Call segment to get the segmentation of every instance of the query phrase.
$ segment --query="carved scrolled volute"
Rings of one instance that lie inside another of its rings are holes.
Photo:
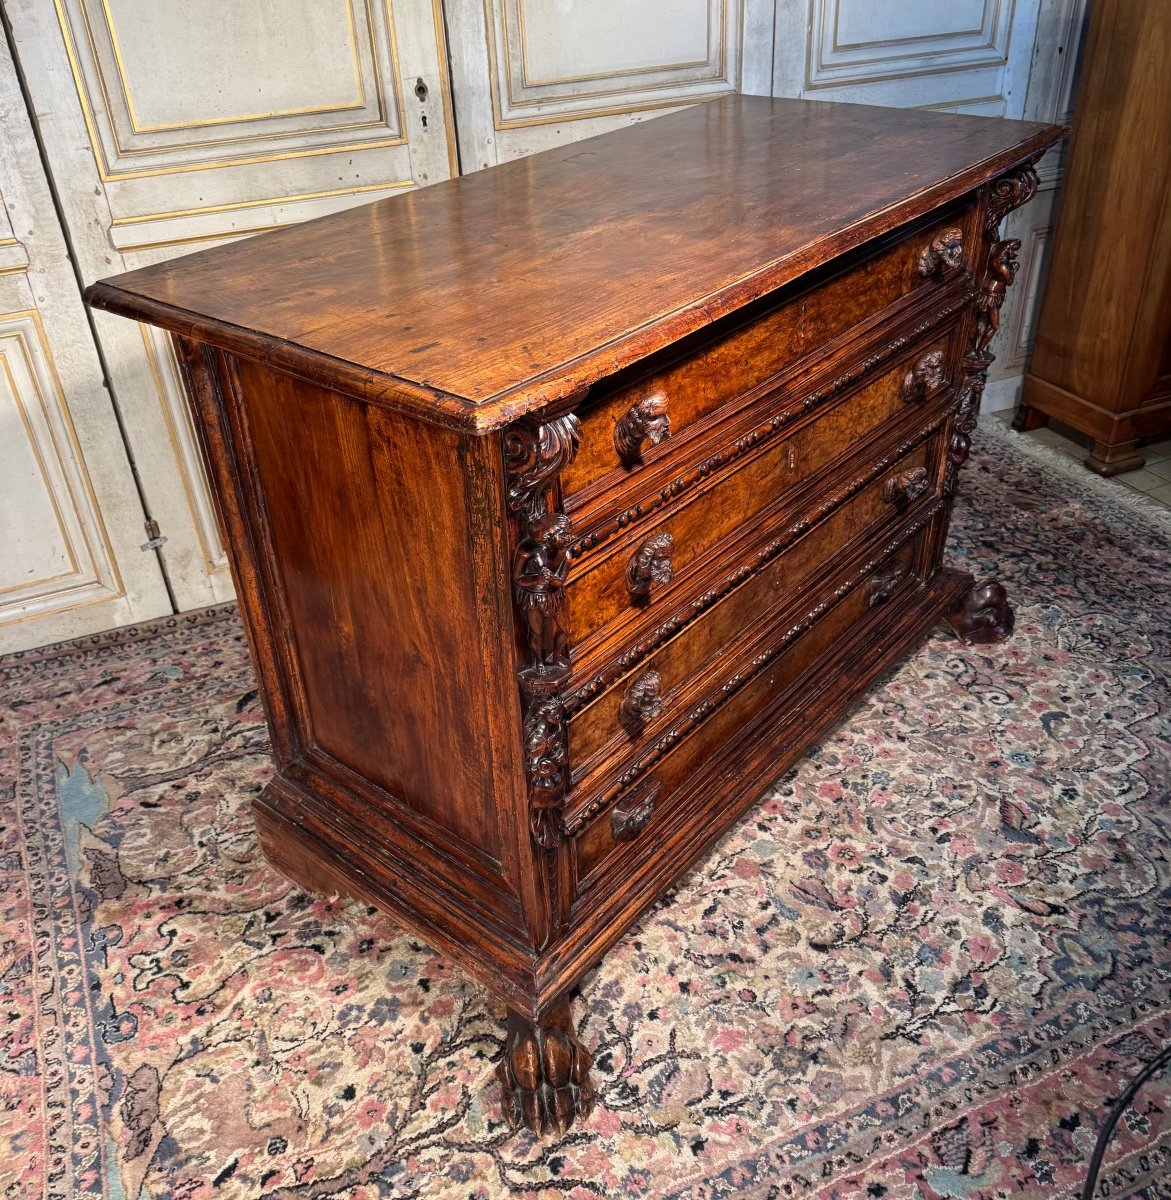
[[[656,780],[650,780],[616,803],[611,813],[611,833],[616,842],[632,840],[647,824],[654,813],[656,802],[661,791],[661,784]]]
[[[674,548],[674,538],[670,533],[662,532],[650,537],[636,550],[628,565],[626,574],[629,593],[633,601],[643,601],[649,598],[653,586],[668,584],[673,576],[672,556]]]
[[[868,592],[869,607],[874,607],[889,600],[907,576],[906,568],[896,564],[872,577],[869,583]]]
[[[524,749],[529,787],[531,833],[538,844],[546,849],[555,848],[562,840],[564,832],[561,822],[561,804],[564,788],[564,769],[567,759],[563,706],[558,699],[537,697],[531,704],[524,723]]]
[[[920,251],[917,261],[917,269],[920,276],[926,278],[962,268],[964,264],[964,248],[963,231],[956,227],[950,227],[941,231]]]
[[[1011,635],[1015,622],[1014,613],[1008,601],[1006,589],[998,580],[985,580],[975,584],[957,602],[947,615],[947,621],[962,642],[978,644],[988,644],[1003,641]]]
[[[994,239],[1001,220],[1010,212],[1026,203],[1035,195],[1039,185],[1037,173],[1032,162],[1016,168],[995,180],[989,187],[985,224],[986,233]]]
[[[582,435],[580,423],[574,414],[567,413],[542,422],[529,419],[522,420],[508,430],[504,439],[505,462],[508,478],[507,501],[510,511],[523,515],[531,524],[545,509],[545,493],[552,485],[556,476],[575,457]]]
[[[619,708],[619,720],[624,729],[633,736],[637,735],[647,722],[659,716],[664,708],[661,696],[661,677],[659,672],[652,669],[644,672],[635,679],[624,695]]]
[[[642,442],[648,441],[653,445],[658,445],[670,437],[670,420],[667,397],[658,391],[635,402],[616,423],[613,437],[616,453],[625,466],[635,466],[641,459]]]
[[[568,548],[572,540],[572,527],[568,517],[559,513],[544,513],[535,519],[528,534],[521,538],[514,555],[513,576],[515,602],[523,617],[529,649],[529,669],[549,669],[568,664],[567,636],[562,621],[562,595],[569,566]]]
[[[930,483],[930,474],[925,466],[917,466],[903,471],[888,479],[884,486],[883,497],[886,502],[902,506],[907,506],[927,491]]]
[[[920,402],[942,385],[945,379],[944,354],[942,350],[936,349],[920,357],[906,374],[902,384],[902,398],[909,402]]]

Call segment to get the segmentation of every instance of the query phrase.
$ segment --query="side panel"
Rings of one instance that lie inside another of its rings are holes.
[[[238,375],[275,557],[283,585],[307,708],[306,741],[498,863],[502,845],[492,780],[487,683],[480,657],[472,542],[465,507],[459,437],[243,361]]]
[[[548,914],[528,832],[527,799],[519,755],[520,728],[499,439],[464,437],[412,423],[347,397],[180,337],[176,341],[254,656],[279,771],[253,806],[264,853],[277,867],[311,891],[353,895],[380,906],[516,1007],[531,1010],[533,949],[547,938]]]

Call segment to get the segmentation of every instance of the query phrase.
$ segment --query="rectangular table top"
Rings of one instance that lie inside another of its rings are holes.
[[[632,363],[855,246],[966,192],[1061,138],[1061,127],[1000,119],[822,102],[731,96],[391,198],[123,274],[88,289],[89,303],[269,360],[438,423],[482,431],[492,429]]]

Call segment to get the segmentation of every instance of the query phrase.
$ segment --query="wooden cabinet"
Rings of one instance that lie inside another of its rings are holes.
[[[1085,466],[1105,476],[1140,468],[1144,461],[1137,443],[1171,431],[1171,0],[1152,0],[1146,4],[1095,3],[1081,71],[1082,80],[1053,254],[1032,357],[1015,425],[1019,429],[1036,428],[1053,416],[1094,439]]]
[[[232,559],[273,736],[278,773],[254,808],[269,859],[308,887],[347,891],[380,905],[449,955],[508,1005],[510,1035],[500,1070],[507,1116],[532,1128],[564,1127],[592,1105],[588,1052],[575,1035],[566,997],[579,977],[856,697],[943,616],[967,640],[996,641],[1013,626],[1003,588],[942,566],[957,471],[966,457],[1016,242],[999,240],[999,220],[1035,191],[1034,163],[1061,133],[1055,127],[912,111],[733,97],[287,231],[137,271],[91,287],[89,301],[174,332]]]

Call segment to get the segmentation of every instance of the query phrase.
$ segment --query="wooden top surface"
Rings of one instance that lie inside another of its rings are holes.
[[[637,360],[837,255],[974,187],[1059,139],[1061,127],[996,119],[833,103],[732,96],[396,197],[127,273],[95,284],[86,293],[90,303],[267,360],[443,424],[480,430],[495,428]]]

